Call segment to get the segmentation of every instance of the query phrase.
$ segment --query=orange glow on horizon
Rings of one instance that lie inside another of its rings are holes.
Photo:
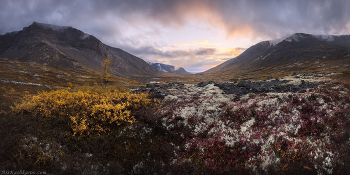
[[[241,48],[229,48],[227,49],[219,49],[219,51],[224,53],[226,55],[235,56],[235,57],[239,55],[247,49]]]

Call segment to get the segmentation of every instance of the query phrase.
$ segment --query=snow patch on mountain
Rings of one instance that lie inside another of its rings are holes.
[[[283,37],[278,39],[272,40],[269,41],[270,45],[271,47],[272,45],[272,47],[277,45],[278,44],[283,41],[291,42],[294,41],[299,42],[300,40],[305,38],[306,37],[302,35],[304,34],[297,33],[295,34],[294,34],[286,38]]]
[[[276,46],[276,45],[286,39],[284,38],[281,38],[277,39],[268,41],[271,47]]]
[[[156,63],[157,66],[159,71],[168,72],[167,70],[163,69],[160,63]]]

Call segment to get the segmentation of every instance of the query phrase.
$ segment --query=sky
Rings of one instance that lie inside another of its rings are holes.
[[[104,43],[113,47],[120,48],[149,62],[169,64],[184,68],[188,71],[195,73],[205,71],[239,55],[251,46],[261,41],[280,39],[296,33],[305,33],[323,35],[350,35],[350,0],[344,0],[211,0],[59,0],[0,0],[0,34],[14,31],[18,31],[34,22],[44,23],[63,26],[71,26],[96,37]]]

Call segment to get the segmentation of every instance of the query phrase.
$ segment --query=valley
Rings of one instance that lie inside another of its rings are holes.
[[[305,174],[349,174],[350,154],[350,40],[349,35],[339,36],[319,36],[300,33],[292,35],[278,42],[263,41],[249,48],[240,55],[204,72],[192,74],[181,68],[175,70],[175,66],[157,63],[149,63],[123,50],[106,45],[93,36],[73,28],[34,23],[21,31],[0,35],[0,133],[3,137],[0,146],[0,169],[13,170],[44,171],[50,174],[227,174],[234,172],[241,174],[291,174],[298,172]],[[101,65],[108,57],[112,63],[104,70]],[[106,78],[105,70],[109,70],[111,75]]]

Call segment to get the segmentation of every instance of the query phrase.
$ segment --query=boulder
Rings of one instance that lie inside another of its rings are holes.
[[[237,83],[237,86],[242,87],[246,87],[244,88],[251,89],[253,87],[251,82],[249,81],[241,81]]]
[[[262,91],[260,89],[253,87],[252,90],[253,93],[261,93]]]
[[[166,96],[168,95],[162,91],[158,89],[153,88],[153,90],[152,88],[149,92],[149,94],[151,97],[164,99],[165,95]]]
[[[297,86],[292,86],[291,89],[292,92],[297,92],[302,89],[301,87]]]
[[[210,83],[207,82],[201,82],[196,85],[198,87],[204,87]]]
[[[146,91],[147,90],[145,86],[142,86],[138,89],[141,91]]]
[[[167,87],[171,87],[175,84],[172,83],[169,83],[168,82]]]

